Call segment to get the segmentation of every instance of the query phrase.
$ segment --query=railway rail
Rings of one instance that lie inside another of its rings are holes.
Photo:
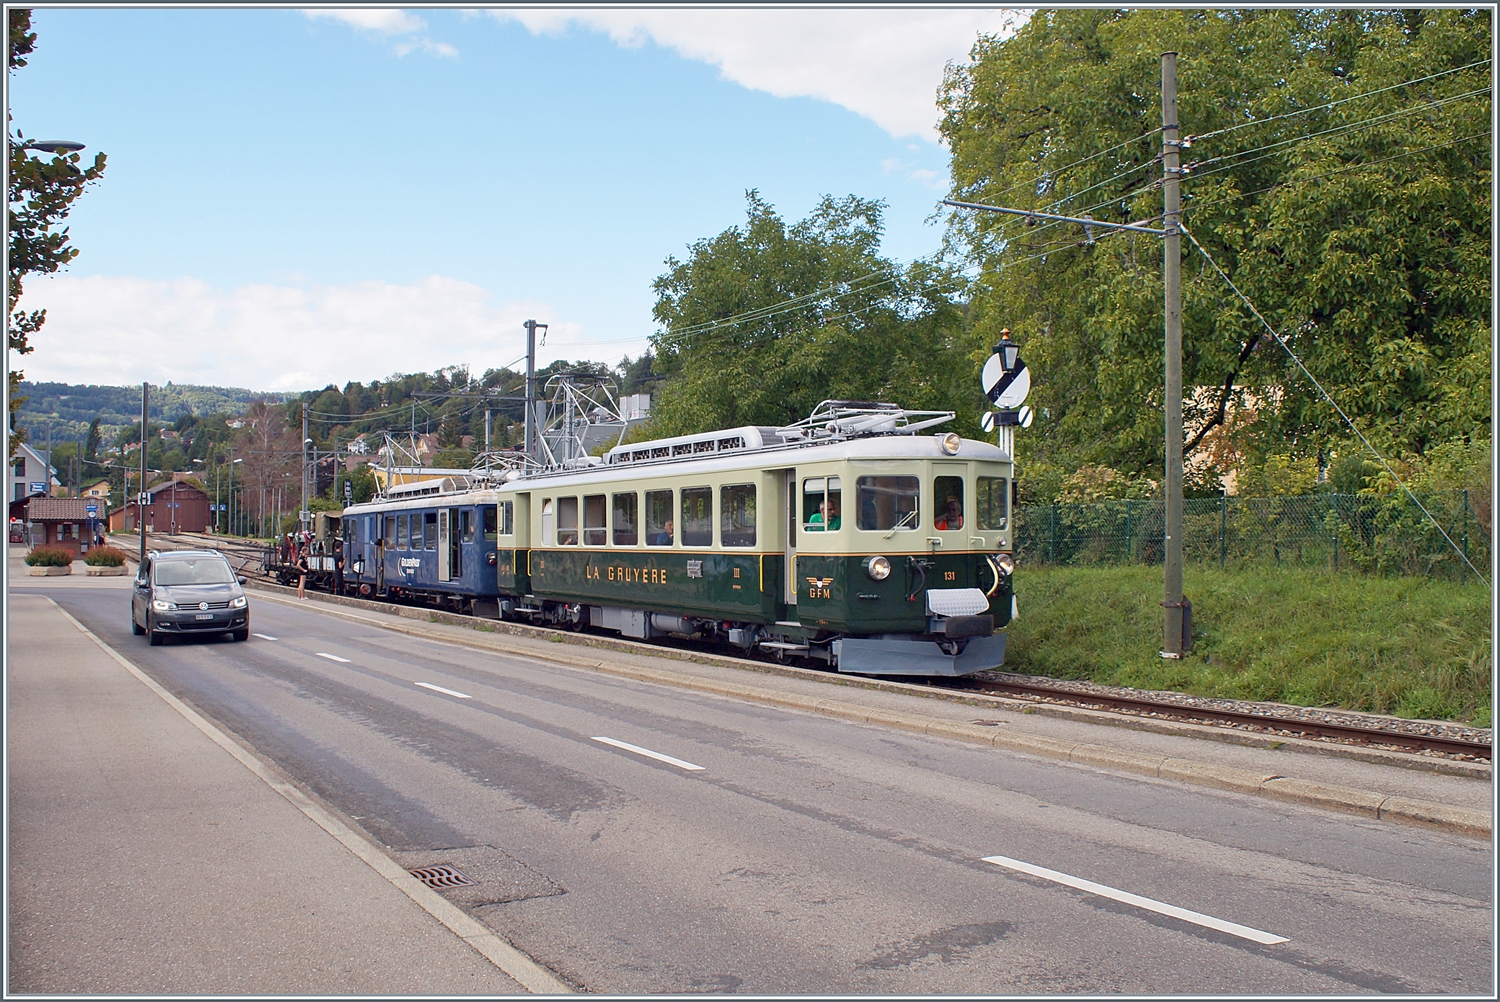
[[[951,686],[1007,697],[1059,703],[1196,722],[1254,728],[1358,744],[1381,744],[1410,750],[1435,752],[1491,761],[1491,743],[1450,734],[1426,733],[1407,727],[1418,726],[1436,729],[1426,722],[1393,720],[1390,728],[1324,719],[1306,719],[1307,708],[1287,707],[1287,713],[1206,705],[1190,696],[1178,701],[1102,690],[1092,686],[1084,690],[1028,680],[1022,681],[987,672],[952,681]]]
[[[1270,708],[1238,701],[1208,700],[1176,693],[1172,698],[1155,699],[1146,694],[1083,683],[1053,682],[1014,677],[998,672],[982,672],[961,678],[941,680],[945,687],[1037,702],[1048,702],[1198,723],[1245,728],[1347,743],[1395,747],[1410,751],[1439,753],[1473,760],[1492,761],[1492,742],[1476,739],[1479,729],[1437,722],[1390,719],[1385,727],[1332,719],[1338,712],[1291,706]],[[205,535],[181,534],[170,537],[153,536],[149,543],[152,548],[169,549],[211,547],[225,552],[243,573],[258,574],[263,544]],[[1234,702],[1240,709],[1222,704]]]

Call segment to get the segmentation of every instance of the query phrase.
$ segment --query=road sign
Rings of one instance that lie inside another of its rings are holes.
[[[299,512],[299,519],[304,522],[312,520],[312,513],[306,510]]]
[[[346,501],[352,498],[353,492],[352,481],[350,480],[344,480],[343,491]]]
[[[41,482],[28,483],[29,494],[47,493],[47,488],[45,483]]]
[[[138,494],[137,500],[138,504],[143,506],[150,503],[150,498],[148,494],[144,492]]]
[[[982,372],[982,383],[987,396],[998,407],[1008,409],[1016,408],[1022,404],[1029,393],[1031,380],[1029,371],[1024,360],[1018,358],[1014,367],[1008,372],[1002,371],[998,355],[993,355],[986,363]]]
[[[992,432],[1001,427],[1013,427],[1030,428],[1034,418],[1034,411],[1029,407],[1023,406],[1018,409],[1010,409],[985,413],[981,418],[981,427],[986,432]]]
[[[88,504],[86,507],[86,512],[90,515],[97,515],[99,510],[97,504]]]

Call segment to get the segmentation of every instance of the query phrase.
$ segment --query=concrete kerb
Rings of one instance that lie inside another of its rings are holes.
[[[272,769],[126,659],[49,597],[54,608],[111,658],[253,774],[437,920],[528,991],[535,994],[572,994],[574,989],[406,871],[371,842],[346,825],[287,780],[275,774]]]
[[[570,655],[562,650],[520,651],[503,643],[502,634],[552,639],[556,634],[518,624],[496,623],[506,629],[455,636],[434,637],[431,632],[381,615],[384,605],[371,616],[330,608],[326,612],[344,619],[427,639],[435,639],[671,687],[814,713],[830,717],[1078,763],[1090,767],[1242,793],[1314,807],[1489,839],[1493,827],[1490,816],[1481,811],[1224,766],[1112,749],[1098,745],[1066,742],[1044,737],[1003,733],[995,728],[917,714],[875,709],[841,701],[766,690],[747,685],[698,678]],[[660,649],[606,641],[593,646],[634,654],[656,655]],[[417,615],[400,617],[441,623],[448,614],[427,610],[404,609]],[[713,663],[730,660],[684,655],[676,659]],[[264,598],[297,607],[298,601],[270,593]],[[465,617],[455,617],[451,625],[470,626]]]

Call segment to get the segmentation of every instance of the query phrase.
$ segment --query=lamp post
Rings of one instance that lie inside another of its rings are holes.
[[[229,526],[229,532],[233,535],[234,528],[232,518],[233,496],[233,487],[234,465],[244,462],[242,458],[232,460],[229,464],[229,482],[228,487],[229,505],[231,509],[231,518]]]
[[[302,447],[302,497],[298,520],[299,530],[307,530],[306,522],[309,498],[308,471],[308,447],[314,444],[312,438],[304,436]],[[306,414],[304,408],[304,433],[306,429]]]

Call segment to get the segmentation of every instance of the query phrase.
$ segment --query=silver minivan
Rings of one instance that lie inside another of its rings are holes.
[[[246,579],[237,575],[223,554],[215,550],[186,550],[182,551],[151,552],[136,578],[132,602],[132,632],[137,635],[146,634],[151,645],[159,645],[167,634],[185,635],[227,632],[235,641],[246,641],[249,635],[248,601],[242,587]]]

